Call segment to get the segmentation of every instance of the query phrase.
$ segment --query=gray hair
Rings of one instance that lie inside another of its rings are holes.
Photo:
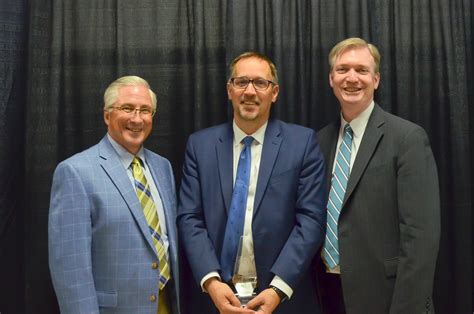
[[[156,94],[152,91],[148,82],[140,77],[136,76],[124,76],[119,78],[110,84],[107,88],[104,94],[104,110],[111,110],[118,97],[118,92],[121,87],[128,86],[142,86],[146,87],[149,91],[152,102],[152,109],[156,110],[157,101]]]

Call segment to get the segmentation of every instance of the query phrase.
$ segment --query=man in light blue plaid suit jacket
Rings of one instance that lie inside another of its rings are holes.
[[[151,132],[153,115],[156,109],[156,97],[145,80],[134,76],[127,76],[117,80],[108,87],[104,96],[104,119],[108,127],[108,134],[96,145],[60,163],[54,173],[49,216],[49,261],[52,279],[62,313],[157,313],[158,308],[165,309],[165,313],[180,313],[179,296],[179,272],[177,258],[177,237],[175,223],[176,196],[173,174],[169,161],[143,147],[143,143]],[[130,165],[135,156],[143,161],[143,171],[149,185],[152,197],[156,207],[168,264],[171,269],[171,277],[162,291],[158,286],[160,265],[145,216],[134,186],[134,179]]]

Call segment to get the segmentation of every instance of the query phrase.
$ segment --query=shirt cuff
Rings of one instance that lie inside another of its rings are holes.
[[[204,287],[204,283],[209,279],[213,277],[217,277],[220,281],[222,279],[217,271],[212,271],[203,277],[200,283],[200,285],[202,289],[203,292],[207,293],[207,292]]]
[[[288,299],[290,299],[293,293],[293,289],[285,282],[278,276],[275,276],[272,281],[271,280],[270,286],[275,286],[287,295]]]

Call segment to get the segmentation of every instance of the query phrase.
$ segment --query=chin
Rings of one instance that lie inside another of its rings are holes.
[[[250,121],[255,120],[258,116],[258,112],[256,111],[240,111],[240,112],[239,116],[244,120]]]
[[[353,105],[360,103],[363,99],[362,97],[356,96],[344,96],[346,97],[342,97],[343,102],[350,104],[355,104]]]

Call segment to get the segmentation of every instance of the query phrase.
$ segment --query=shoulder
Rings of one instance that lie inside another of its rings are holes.
[[[206,139],[219,136],[225,132],[230,130],[231,132],[232,130],[232,124],[228,122],[226,123],[225,123],[206,128],[197,131],[191,134],[189,138],[192,139]]]
[[[374,115],[373,120],[369,120],[368,128],[372,129],[377,128],[383,132],[383,141],[388,142],[391,148],[401,152],[411,149],[420,150],[418,149],[430,148],[429,138],[425,130],[419,125],[408,120],[385,111],[378,107]]]
[[[98,159],[99,153],[98,144],[95,145],[87,149],[77,153],[70,157],[64,160],[58,164],[58,167],[63,166],[80,167],[89,167],[93,164],[98,164],[97,157]]]
[[[205,151],[210,149],[214,145],[219,142],[222,142],[233,138],[233,131],[231,122],[222,124],[199,130],[191,134],[188,138],[186,147],[196,149],[200,151]]]
[[[335,122],[333,122],[328,124],[323,127],[318,131],[317,132],[318,137],[326,135],[331,133],[336,132],[338,131],[339,125]]]
[[[413,122],[403,118],[395,115],[386,111],[382,111],[382,114],[384,123],[383,127],[391,134],[404,138],[408,136],[414,136],[419,135],[426,138],[426,133],[424,129],[419,125]]]
[[[164,165],[168,166],[169,164],[170,166],[170,161],[166,158],[150,150],[145,148],[144,150],[146,155],[146,158],[147,162],[155,164]]]
[[[305,137],[314,136],[316,132],[312,129],[301,125],[290,123],[285,122],[280,120],[271,120],[269,123],[273,124],[280,129],[281,133],[285,136],[296,137]]]
[[[100,173],[99,168],[100,167],[99,162],[98,145],[95,145],[70,157],[64,160],[58,164],[54,172],[53,178],[53,182],[62,182],[65,180],[73,180],[87,181],[94,180],[98,173]]]

